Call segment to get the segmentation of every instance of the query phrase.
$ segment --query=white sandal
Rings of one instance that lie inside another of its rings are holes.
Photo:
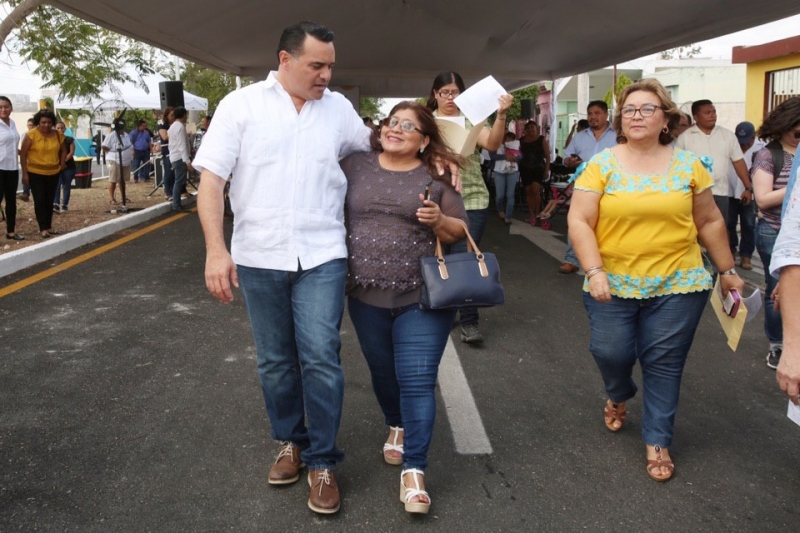
[[[402,470],[401,477],[400,500],[404,504],[406,513],[415,513],[428,514],[431,503],[431,498],[427,492],[419,488],[418,474],[424,477],[424,472],[415,468]],[[414,480],[414,487],[406,487],[404,480],[404,475],[412,472]],[[423,496],[428,502],[418,501],[414,502],[410,500],[418,496]]]
[[[393,465],[401,465],[403,461],[402,455],[404,452],[403,444],[397,444],[399,435],[405,431],[402,427],[398,427],[390,426],[390,433],[389,438],[392,442],[387,441],[384,445],[383,452],[384,461],[388,464]],[[398,452],[400,453],[400,457],[395,457],[386,453],[391,451]]]

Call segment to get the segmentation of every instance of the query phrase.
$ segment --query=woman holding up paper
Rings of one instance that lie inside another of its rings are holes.
[[[637,359],[641,365],[643,385],[642,437],[646,445],[647,473],[656,482],[671,479],[675,467],[669,455],[683,368],[712,285],[712,277],[703,265],[698,236],[720,272],[720,285],[725,296],[734,289],[741,293],[744,283],[733,268],[734,260],[728,245],[725,223],[711,193],[712,180],[705,162],[690,152],[670,146],[681,114],[659,81],[645,78],[627,87],[621,94],[619,109],[613,123],[619,145],[599,153],[578,167],[568,220],[570,238],[586,275],[583,297],[591,328],[590,350],[601,373],[608,399],[604,408],[605,426],[614,433],[623,428],[627,403],[638,391],[631,374]]]
[[[462,197],[468,214],[470,235],[479,245],[485,227],[490,197],[480,169],[480,148],[491,152],[496,151],[503,142],[504,134],[507,130],[506,114],[513,102],[513,95],[505,94],[498,99],[498,112],[493,126],[484,128],[478,136],[476,150],[468,157],[462,172]],[[474,126],[463,116],[454,99],[466,90],[463,80],[457,72],[441,72],[435,79],[426,105],[438,119],[444,119],[459,122],[465,129],[470,129]],[[479,316],[477,308],[467,308],[460,311],[461,341],[468,343],[482,343],[482,337],[478,326]],[[462,240],[451,248],[452,253],[466,251],[466,240]]]

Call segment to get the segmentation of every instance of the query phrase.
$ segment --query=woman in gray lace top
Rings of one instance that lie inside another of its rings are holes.
[[[421,284],[420,257],[433,255],[437,236],[445,243],[453,243],[465,237],[466,214],[463,202],[446,177],[437,177],[436,162],[444,160],[457,161],[442,140],[432,113],[421,104],[402,102],[393,108],[387,121],[380,131],[380,151],[350,155],[341,164],[347,179],[348,309],[371,373],[374,392],[391,432],[384,448],[384,460],[390,464],[403,465],[400,498],[407,512],[427,514],[431,500],[424,487],[424,472],[435,419],[435,386],[439,365],[455,316],[455,311],[424,310],[418,304]]]

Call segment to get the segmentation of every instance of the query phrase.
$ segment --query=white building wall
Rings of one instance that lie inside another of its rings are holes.
[[[664,86],[672,91],[672,98],[679,106],[681,110],[691,114],[691,105],[694,100],[709,99],[714,103],[718,116],[718,125],[733,130],[739,122],[743,121],[745,116],[746,65],[728,65],[721,66],[691,66],[671,68],[657,68],[655,72],[644,73],[642,77],[653,77],[659,80]]]

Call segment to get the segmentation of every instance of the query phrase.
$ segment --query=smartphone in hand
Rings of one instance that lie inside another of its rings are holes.
[[[741,298],[739,294],[735,289],[731,289],[728,294],[723,300],[723,308],[726,314],[732,318],[735,318],[739,308],[741,302]]]

